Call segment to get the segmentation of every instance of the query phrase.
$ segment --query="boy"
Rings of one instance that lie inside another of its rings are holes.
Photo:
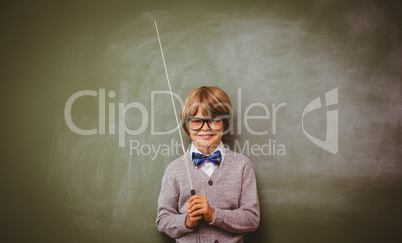
[[[231,103],[226,93],[218,87],[207,87],[203,86],[192,91],[185,101],[181,116],[183,128],[193,141],[189,152],[175,160],[166,168],[158,201],[158,209],[156,223],[158,229],[173,238],[178,242],[243,242],[244,233],[255,231],[259,225],[260,215],[255,176],[250,160],[243,155],[235,153],[224,146],[222,140],[227,139],[231,121]],[[188,156],[189,168],[194,189],[198,194],[191,196],[191,189],[183,156]]]

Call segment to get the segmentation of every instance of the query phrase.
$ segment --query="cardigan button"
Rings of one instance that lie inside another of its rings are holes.
[[[213,185],[213,181],[209,180],[208,183],[211,187]]]
[[[219,241],[217,240],[215,240],[215,243],[219,243]]]

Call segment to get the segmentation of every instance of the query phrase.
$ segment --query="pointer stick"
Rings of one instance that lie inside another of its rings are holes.
[[[186,152],[185,149],[181,132],[178,118],[174,100],[171,88],[169,77],[167,69],[163,51],[161,42],[158,30],[156,21],[154,21],[156,31],[160,48],[161,53],[164,67],[167,80],[169,88],[171,98],[175,116],[178,130],[181,143],[184,156],[184,160],[186,165],[187,171],[187,172],[189,179],[191,191],[191,195],[195,195],[195,191],[193,187],[188,165]]]

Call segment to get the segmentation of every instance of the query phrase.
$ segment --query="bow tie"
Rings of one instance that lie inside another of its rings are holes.
[[[209,155],[210,156],[206,156],[200,153],[193,152],[192,155],[192,159],[195,164],[196,167],[198,167],[208,159],[209,160],[219,166],[221,162],[222,157],[221,156],[221,152],[218,150]]]

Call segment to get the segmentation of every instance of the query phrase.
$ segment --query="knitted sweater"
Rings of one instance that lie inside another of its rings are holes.
[[[222,167],[216,169],[210,177],[200,169],[196,169],[193,165],[190,158],[188,159],[190,172],[194,189],[196,193],[206,197],[210,206],[215,212],[215,217],[212,222],[208,222],[201,220],[198,226],[191,229],[186,227],[185,223],[186,217],[186,206],[189,200],[191,190],[183,155],[170,163],[166,169],[162,182],[161,190],[158,201],[158,207],[156,223],[158,229],[171,237],[176,239],[176,242],[196,242],[198,231],[201,242],[243,242],[243,235],[247,232],[255,231],[259,225],[260,215],[258,198],[255,175],[250,160],[244,156],[227,149],[223,151],[225,155]]]

